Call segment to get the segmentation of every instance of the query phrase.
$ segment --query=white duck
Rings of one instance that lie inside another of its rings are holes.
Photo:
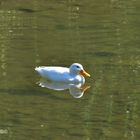
[[[62,82],[76,84],[76,83],[80,83],[84,84],[85,83],[85,79],[84,76],[86,76],[90,77],[90,74],[89,74],[84,70],[82,65],[78,63],[74,63],[68,68],[64,67],[48,66],[40,66],[35,68],[35,69],[42,77],[54,82]]]

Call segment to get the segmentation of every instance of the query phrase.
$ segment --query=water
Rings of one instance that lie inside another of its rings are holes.
[[[29,1],[21,1],[17,0],[13,1],[8,0],[0,2],[0,92],[0,139],[5,140],[13,140],[17,139],[24,140],[40,140],[44,139],[55,140],[72,140],[106,140],[136,140],[140,139],[139,133],[140,129],[139,109],[140,105],[139,85],[140,77],[140,55],[139,42],[140,38],[139,27],[139,6],[140,2],[137,0],[128,1],[114,0],[87,0],[47,1],[44,0],[40,1],[35,0]],[[77,99],[70,95],[68,90],[60,91],[56,91],[38,86],[39,77],[33,68],[40,65],[57,65],[68,66],[75,62],[80,62],[91,75],[91,78],[86,78],[86,84],[90,87],[81,98]]]

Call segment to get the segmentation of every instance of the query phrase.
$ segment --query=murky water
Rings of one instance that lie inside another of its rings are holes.
[[[27,1],[17,0],[12,1],[8,0],[2,0],[0,3],[0,89],[0,139],[5,140],[28,140],[42,140],[46,139],[53,140],[116,140],[136,140],[140,139],[140,121],[139,117],[140,99],[140,48],[139,49],[140,39],[139,25],[140,21],[139,14],[140,14],[139,7],[140,2],[137,0],[126,1],[116,0],[63,0],[59,1],[55,0],[52,1],[38,0]],[[69,92],[69,90],[57,91],[40,87],[37,83],[40,79],[39,75],[34,71],[34,67],[41,65],[53,65],[68,66],[75,62],[79,62],[88,70],[92,77],[86,79],[87,86],[90,86],[81,98],[74,98]]]

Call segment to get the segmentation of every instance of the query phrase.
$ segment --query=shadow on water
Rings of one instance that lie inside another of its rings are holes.
[[[56,96],[58,95],[53,93],[47,92],[44,90],[38,90],[34,89],[36,90],[30,89],[25,90],[27,89],[0,89],[0,91],[2,94],[6,94],[5,93],[10,95],[23,96],[38,96],[42,97],[42,96],[51,98],[55,100],[66,100],[66,99],[62,97],[64,96],[59,97],[61,96]],[[57,93],[60,94],[62,93]]]

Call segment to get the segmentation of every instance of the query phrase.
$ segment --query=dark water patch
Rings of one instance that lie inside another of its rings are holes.
[[[116,54],[112,52],[107,52],[104,51],[100,52],[95,52],[94,54],[95,56],[104,57],[109,57],[116,56]]]
[[[33,96],[31,95],[38,96],[47,96],[51,94],[45,92],[31,89],[30,90],[26,89],[28,90],[24,89],[0,89],[1,94],[2,93],[6,93],[14,95],[18,95],[22,96],[20,95],[25,96]]]
[[[51,93],[47,91],[47,92],[44,90],[38,90],[34,89],[36,90],[32,89],[0,89],[0,93],[6,93],[10,95],[23,96],[46,96],[47,98],[47,96],[56,100],[66,100],[68,99],[62,96],[57,96],[57,95],[52,93],[51,91]],[[60,93],[57,94],[59,95],[62,93],[58,94]],[[70,99],[69,97],[68,100]],[[67,94],[66,92],[65,94]]]
[[[19,8],[16,10],[26,13],[32,13],[37,12],[35,10],[27,8]]]
[[[93,51],[90,52],[84,53],[90,56],[101,57],[112,57],[117,56],[117,54],[113,52],[102,51],[98,52],[91,52]]]
[[[65,25],[59,24],[60,25],[56,25],[56,29],[60,30],[64,30],[68,29]]]
[[[102,28],[98,25],[79,25],[78,28],[80,29],[84,29],[89,30],[93,29]]]

